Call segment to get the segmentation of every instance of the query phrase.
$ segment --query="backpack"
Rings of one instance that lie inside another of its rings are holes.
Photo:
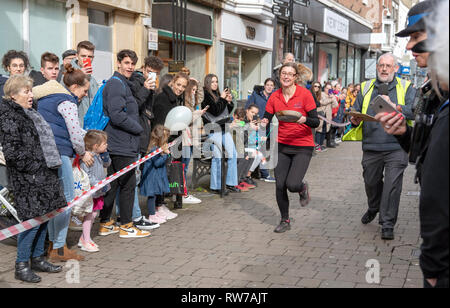
[[[86,114],[84,118],[84,124],[83,126],[84,130],[89,130],[93,129],[100,130],[104,130],[110,119],[104,114],[103,105],[103,91],[106,84],[109,81],[113,78],[119,80],[122,84],[125,90],[125,85],[121,79],[113,75],[110,80],[103,80],[103,84],[98,90],[91,104],[88,109]]]

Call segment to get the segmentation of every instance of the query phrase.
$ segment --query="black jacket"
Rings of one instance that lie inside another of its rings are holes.
[[[203,110],[206,106],[210,106],[206,113],[210,113],[212,116],[216,117],[220,115],[224,112],[225,108],[228,108],[228,112],[230,113],[230,116],[232,116],[232,111],[234,107],[234,102],[228,103],[228,101],[221,97],[220,96],[218,91],[213,92],[218,97],[217,101],[211,94],[211,93],[204,88],[204,99],[201,105]],[[203,118],[204,124],[206,124],[211,123],[204,116]],[[221,124],[222,128],[225,126]]]
[[[143,131],[140,137],[140,152],[145,153],[147,152],[150,140],[152,127],[151,123],[153,118],[153,114],[152,111],[153,107],[154,91],[148,89],[144,87],[145,78],[141,72],[135,71],[130,79],[131,90],[135,99],[138,104],[139,110],[139,122],[143,129]]]
[[[136,157],[140,152],[140,135],[143,131],[142,127],[139,123],[139,116],[138,105],[134,97],[130,88],[131,84],[129,80],[116,71],[113,76],[120,78],[120,81],[112,77],[106,84],[103,91],[103,106],[104,112],[110,119],[105,129],[108,135],[108,150],[111,155],[115,155],[131,157]]]
[[[425,278],[440,278],[449,277],[449,166],[449,109],[448,105],[439,112],[440,108],[436,108],[435,119],[431,132],[428,138],[427,148],[422,153],[419,159],[420,170],[420,184],[421,188],[419,210],[420,220],[421,236],[423,240],[421,247],[420,265]],[[411,143],[412,128],[408,127],[407,133],[397,138],[405,151],[409,151]]]
[[[33,122],[25,113],[24,109],[19,105],[11,101],[5,100],[0,101],[0,143],[2,145],[9,176],[9,184],[14,197],[15,205],[18,215],[21,220],[26,220],[40,216],[67,205],[58,177],[58,169],[49,169],[47,166],[37,130]]]
[[[0,101],[1,101],[4,95],[4,91],[3,89],[5,84],[8,79],[8,78],[1,75],[0,76]]]
[[[43,75],[40,71],[32,70],[29,75],[29,77],[33,79],[33,87],[41,85],[47,82],[48,81]]]
[[[167,116],[171,109],[175,108],[175,107],[183,105],[183,100],[182,96],[178,97],[174,93],[170,86],[166,85],[163,88],[161,93],[157,94],[155,98],[153,107],[154,117],[154,122],[153,120],[154,125],[164,125]]]

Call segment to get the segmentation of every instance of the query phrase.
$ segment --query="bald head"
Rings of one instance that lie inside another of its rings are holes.
[[[287,52],[289,53],[285,53],[284,56],[283,60],[283,64],[290,63],[294,63],[295,61],[295,57],[293,53]]]

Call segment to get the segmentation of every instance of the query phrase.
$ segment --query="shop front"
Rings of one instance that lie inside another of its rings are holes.
[[[213,29],[214,13],[212,8],[188,2],[186,14],[186,54],[185,65],[191,72],[191,76],[202,82],[206,74],[209,73],[209,54],[213,41]],[[172,27],[173,29],[172,7],[170,3],[162,3],[154,2],[152,8],[152,27],[156,29],[158,34],[157,45],[151,51],[151,53],[160,57],[166,64],[166,68],[161,72],[163,74],[168,72],[167,64],[176,58],[173,42]],[[182,14],[181,8],[179,8],[178,17]]]
[[[221,64],[218,68],[219,81],[221,84],[221,89],[228,87],[231,91],[235,99],[245,99],[252,93],[254,86],[263,84],[264,80],[271,76],[272,47],[273,43],[273,26],[226,11],[222,11],[220,24],[221,32],[220,31],[219,55],[218,60]]]
[[[277,31],[274,46],[277,50],[274,65],[280,63],[283,53],[288,52],[294,53],[297,62],[301,63],[313,70],[314,78],[322,83],[329,81],[338,80],[342,85],[346,86],[351,83],[356,84],[364,81],[364,68],[361,64],[367,56],[371,26],[359,18],[354,19],[330,8],[315,0],[311,0],[309,7],[294,5],[293,21],[296,26],[289,32],[286,21],[278,20],[276,26]],[[289,35],[292,35],[292,50],[289,50],[286,43],[289,39]]]

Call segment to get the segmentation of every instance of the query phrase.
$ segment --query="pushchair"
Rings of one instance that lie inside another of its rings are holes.
[[[11,193],[8,189],[8,179],[6,166],[0,163],[0,229],[4,229],[21,222],[14,207],[14,199]],[[17,236],[13,236],[12,239],[17,240]]]

